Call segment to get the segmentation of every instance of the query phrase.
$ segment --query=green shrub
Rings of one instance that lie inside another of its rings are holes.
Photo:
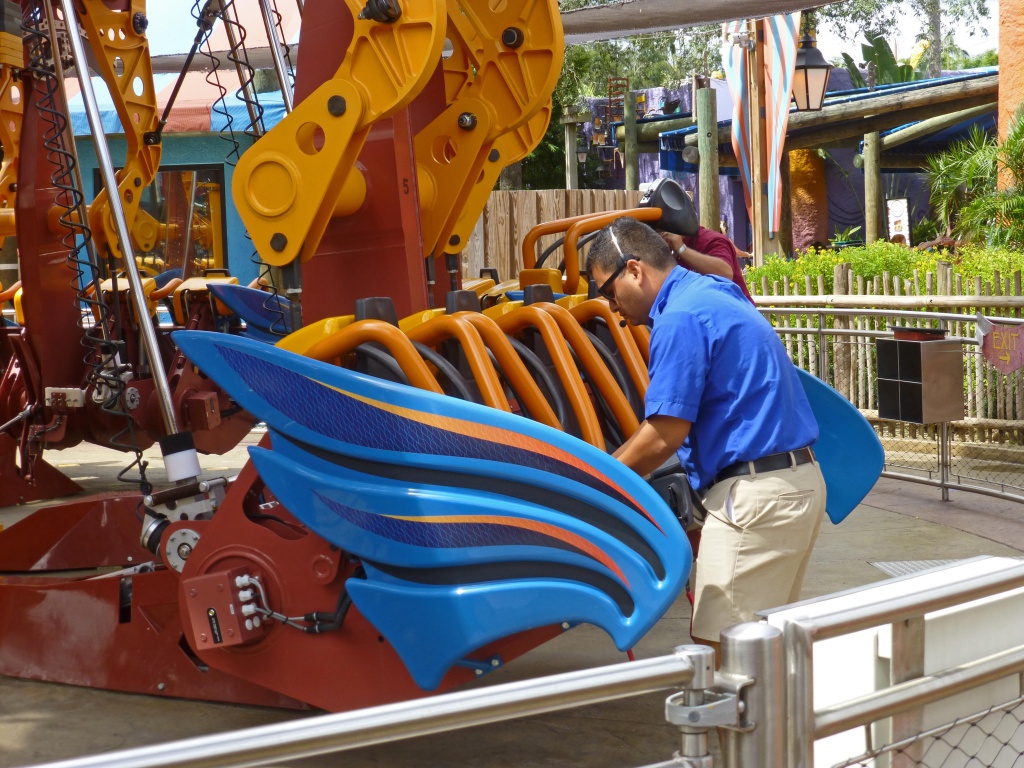
[[[816,291],[817,276],[823,274],[826,294],[833,292],[835,266],[842,263],[850,263],[853,275],[870,279],[888,272],[890,276],[911,279],[916,269],[922,281],[926,272],[936,272],[938,261],[952,262],[954,274],[961,274],[965,282],[977,276],[989,282],[997,270],[1002,277],[1011,277],[1015,271],[1024,269],[1024,254],[1006,249],[973,245],[963,247],[953,254],[944,250],[920,251],[881,240],[867,245],[850,247],[839,250],[810,248],[791,261],[773,254],[767,257],[762,267],[749,267],[746,273],[747,282],[757,293],[761,292],[762,278],[767,278],[770,291],[773,282],[781,282],[787,277],[798,285],[802,294],[805,276],[812,277],[812,290]]]

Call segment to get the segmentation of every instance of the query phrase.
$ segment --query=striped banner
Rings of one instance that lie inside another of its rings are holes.
[[[782,201],[782,188],[780,168],[788,125],[797,43],[801,15],[798,11],[787,15],[778,15],[763,19],[765,46],[764,50],[765,72],[765,104],[767,143],[769,236],[774,237],[780,228]]]
[[[749,124],[748,59],[746,49],[732,43],[732,36],[737,36],[747,30],[747,23],[742,20],[723,23],[723,42],[722,59],[733,102],[731,139],[743,187],[744,197],[749,219],[753,222],[752,199],[752,166],[750,154],[751,145]]]

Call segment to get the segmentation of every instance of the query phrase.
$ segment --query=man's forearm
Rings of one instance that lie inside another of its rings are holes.
[[[658,468],[676,452],[685,440],[690,428],[690,422],[680,419],[664,416],[656,416],[642,422],[638,430],[612,455],[644,478]]]
[[[715,256],[702,253],[687,246],[681,253],[677,250],[677,260],[684,266],[699,273],[717,275],[730,279],[733,277],[732,268],[730,264],[724,260]]]

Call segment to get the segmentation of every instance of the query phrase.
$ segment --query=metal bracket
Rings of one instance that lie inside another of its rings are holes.
[[[703,702],[695,705],[685,705],[686,696],[693,691],[682,691],[671,696],[666,701],[666,720],[673,725],[700,728],[719,727],[741,732],[749,732],[755,727],[755,723],[745,720],[744,715],[746,707],[743,698],[743,690],[755,681],[751,678],[718,672],[715,677],[715,685],[702,691]]]
[[[495,655],[484,661],[479,661],[471,659],[463,659],[455,662],[454,666],[462,667],[470,669],[474,671],[477,677],[484,675],[502,666],[503,661],[500,655]]]

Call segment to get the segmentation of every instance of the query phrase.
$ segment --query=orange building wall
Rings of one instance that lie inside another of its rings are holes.
[[[828,205],[826,189],[825,162],[814,150],[791,150],[789,154],[792,214],[793,247],[797,250],[805,249],[815,242],[828,243]],[[1019,3],[1024,4],[1024,0],[1014,0]]]
[[[999,113],[998,117],[1000,138],[1004,138],[1008,130],[1010,121],[1018,105],[1024,102],[1024,0],[999,0]]]

